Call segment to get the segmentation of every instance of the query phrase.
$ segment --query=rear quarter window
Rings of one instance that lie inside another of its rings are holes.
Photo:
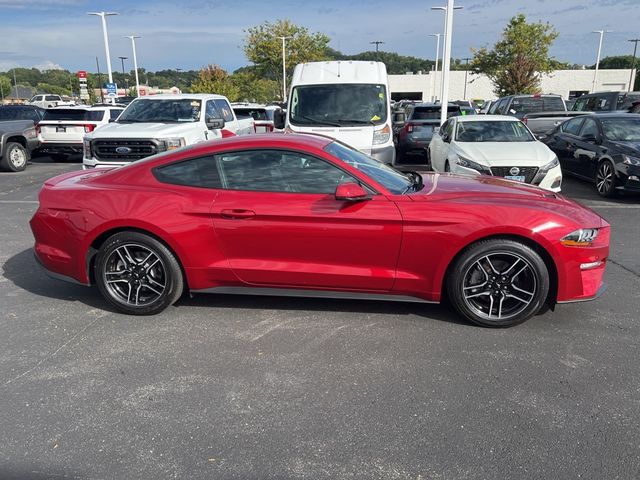
[[[221,183],[214,157],[200,157],[170,164],[155,168],[152,173],[158,181],[162,183],[185,186],[214,189],[221,188]]]

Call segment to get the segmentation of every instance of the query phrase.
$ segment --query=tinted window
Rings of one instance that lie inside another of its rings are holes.
[[[50,109],[45,112],[43,120],[84,121],[100,121],[103,119],[105,111],[101,110],[68,109],[54,108],[56,109]]]
[[[561,125],[561,130],[562,132],[577,136],[584,119],[580,117],[568,120]]]
[[[640,94],[625,94],[618,97],[617,103],[617,107],[616,109],[620,110],[624,110],[632,107],[634,103],[640,101]]]
[[[324,84],[322,85],[308,85],[295,87],[291,95],[290,122],[296,125],[360,125],[373,124],[378,125],[386,122],[388,100],[385,85],[369,84]]]
[[[515,97],[509,107],[509,113],[517,116],[521,116],[527,113],[541,112],[546,111],[561,111],[565,110],[564,102],[561,97]]]
[[[41,119],[35,109],[18,107],[4,106],[6,107],[0,107],[0,120],[29,120],[38,121]]]
[[[122,112],[124,110],[120,109],[110,109],[109,112],[109,118],[114,120],[117,119]]]
[[[426,107],[415,107],[412,112],[411,119],[416,120],[439,120],[441,113],[441,106],[428,106]],[[461,110],[459,106],[448,106],[447,111],[447,116],[459,115]]]
[[[269,120],[269,115],[268,117],[266,109],[254,108],[244,108],[234,107],[233,109],[237,116],[251,117],[255,120]]]
[[[597,111],[608,111],[612,109],[612,101],[613,97],[612,95],[609,95],[605,96],[597,97],[597,99],[594,110]]]
[[[227,122],[231,122],[234,121],[234,116],[231,108],[226,100],[222,99],[213,100],[217,110],[222,114],[222,118]]]
[[[594,119],[590,118],[584,119],[584,123],[580,132],[580,137],[585,137],[589,136],[594,137],[598,135],[599,133],[597,125]]]
[[[628,115],[630,117],[622,118],[602,118],[601,121],[604,135],[611,140],[618,141],[631,141],[636,142],[640,141],[640,117]]]
[[[220,175],[222,188],[233,190],[325,194],[334,194],[337,186],[346,181],[355,181],[350,175],[326,161],[305,154],[287,151],[269,150],[256,150],[243,152],[233,152],[216,155],[216,162]]]
[[[164,183],[187,186],[206,188],[220,188],[220,181],[217,170],[214,157],[201,157],[167,165],[154,169],[153,173],[157,180]]]
[[[221,114],[218,111],[215,104],[212,100],[206,102],[206,110],[205,119],[210,118],[214,119],[218,119],[222,118]]]
[[[324,148],[325,151],[364,173],[371,178],[395,194],[400,194],[406,191],[411,184],[410,180],[401,172],[366,155],[361,152],[335,140]]]
[[[534,141],[534,139],[522,122],[518,121],[480,121],[476,122],[458,122],[456,136],[456,140],[460,142],[523,142]]]
[[[61,99],[59,96],[55,95],[48,95],[45,97],[45,101],[60,101]]]

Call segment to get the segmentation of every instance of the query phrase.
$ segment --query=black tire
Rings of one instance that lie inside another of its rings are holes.
[[[603,160],[598,166],[595,183],[596,189],[599,195],[606,198],[610,198],[616,195],[616,176],[614,164],[609,160]]]
[[[486,327],[510,327],[524,322],[543,308],[547,298],[550,283],[548,270],[540,255],[528,246],[518,241],[503,239],[492,239],[477,242],[468,247],[456,260],[449,270],[449,276],[446,281],[448,297],[456,310],[469,321]]]
[[[102,245],[96,257],[94,268],[95,279],[101,293],[107,301],[117,309],[125,313],[135,315],[149,315],[159,313],[177,301],[181,295],[184,287],[182,272],[177,258],[164,244],[152,237],[138,232],[121,232],[110,237]]]
[[[6,171],[17,172],[25,170],[25,169],[30,158],[28,151],[21,144],[14,142],[8,142],[3,156],[0,160],[0,167]]]

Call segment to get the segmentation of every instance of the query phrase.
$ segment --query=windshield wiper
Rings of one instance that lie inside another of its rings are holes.
[[[343,126],[340,123],[328,121],[322,119],[318,119],[313,117],[302,115],[298,116],[295,117],[297,118],[302,118],[316,124],[331,126],[339,127]]]
[[[369,120],[351,119],[339,119],[338,122],[343,123],[368,124],[373,125],[375,125],[374,121]]]
[[[411,182],[411,184],[406,187],[401,194],[405,194],[414,191],[420,191],[424,185],[423,184],[423,180],[421,175],[416,172],[411,171],[409,172],[405,172]]]

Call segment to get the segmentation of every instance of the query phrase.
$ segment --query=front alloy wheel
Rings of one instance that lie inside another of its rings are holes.
[[[615,169],[613,164],[610,161],[606,160],[599,165],[596,176],[596,188],[599,194],[604,197],[612,197],[615,193]]]
[[[158,313],[176,301],[182,293],[183,285],[182,273],[176,257],[165,245],[153,238],[137,232],[123,232],[114,235],[106,241],[98,253],[95,264],[95,278],[99,288],[106,300],[125,313],[141,315]]]
[[[454,306],[466,318],[481,325],[502,327],[515,325],[523,322],[539,311],[546,299],[549,288],[549,278],[546,266],[538,254],[528,246],[516,241],[495,239],[476,243],[463,253],[453,267],[451,278],[448,282],[448,292]]]

